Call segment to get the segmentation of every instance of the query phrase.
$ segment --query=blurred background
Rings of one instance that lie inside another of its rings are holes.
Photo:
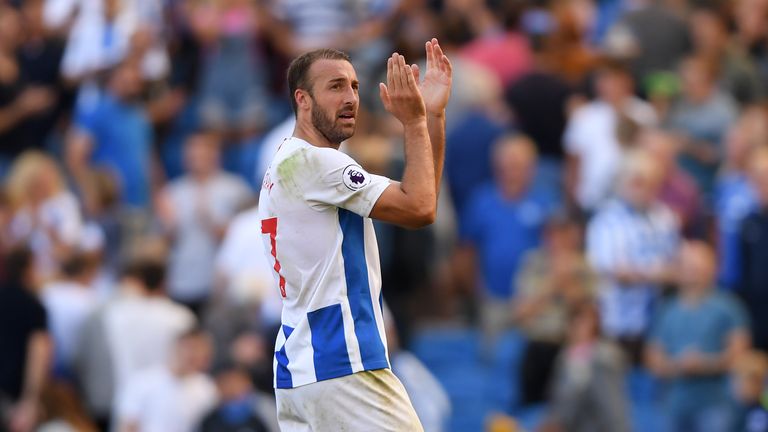
[[[656,431],[685,432],[768,431],[768,356],[768,249],[768,0],[0,0],[0,431],[277,431],[272,383],[272,358],[281,305],[271,269],[262,251],[256,200],[262,177],[278,144],[292,133],[293,121],[284,76],[289,59],[316,46],[349,51],[361,82],[358,131],[343,148],[371,172],[398,179],[403,170],[402,130],[380,103],[376,84],[385,78],[386,58],[395,50],[414,63],[423,63],[424,42],[435,35],[454,65],[453,92],[447,114],[447,158],[438,219],[433,226],[415,232],[377,224],[392,367],[405,385],[427,431]]]

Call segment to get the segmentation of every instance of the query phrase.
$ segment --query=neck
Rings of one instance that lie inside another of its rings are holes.
[[[316,128],[310,122],[304,121],[297,121],[293,134],[294,137],[301,139],[317,147],[326,147],[338,149],[341,143],[334,143],[330,141]]]
[[[708,295],[710,291],[708,288],[696,287],[689,287],[682,292],[681,298],[683,302],[690,305],[694,305],[699,303]]]

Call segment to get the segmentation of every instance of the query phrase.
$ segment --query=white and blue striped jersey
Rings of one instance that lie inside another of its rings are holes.
[[[389,367],[382,313],[381,280],[378,248],[372,222],[368,216],[375,203],[390,183],[389,178],[368,174],[349,156],[335,149],[315,147],[303,140],[293,137],[285,140],[275,155],[263,181],[259,205],[263,241],[269,262],[273,266],[276,284],[283,298],[282,325],[276,341],[274,365],[275,388],[291,388],[359,372]]]

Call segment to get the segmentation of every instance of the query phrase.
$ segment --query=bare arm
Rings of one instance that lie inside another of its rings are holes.
[[[405,171],[401,183],[393,183],[385,190],[372,209],[370,217],[410,228],[419,228],[433,223],[436,213],[436,189],[433,156],[428,134],[425,106],[411,67],[406,64],[403,56],[395,53],[388,60],[387,85],[380,84],[380,93],[386,109],[391,113],[403,124],[405,133]]]
[[[46,331],[37,331],[31,335],[27,348],[27,364],[24,379],[21,398],[17,404],[12,408],[10,415],[10,430],[21,432],[33,431],[39,416],[39,406],[43,389],[46,383],[51,362],[52,354],[52,343]]]
[[[427,113],[427,126],[433,154],[436,189],[436,194],[439,194],[443,170],[445,150],[445,109],[449,100],[452,82],[452,66],[448,58],[443,52],[437,40],[433,39],[425,43],[426,59],[426,69],[424,80],[419,86],[424,100]],[[413,64],[414,75],[418,83],[419,77],[419,68]]]

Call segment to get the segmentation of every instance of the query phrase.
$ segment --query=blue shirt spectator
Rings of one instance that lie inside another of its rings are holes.
[[[534,174],[535,150],[527,138],[502,138],[495,151],[496,184],[486,184],[475,190],[464,211],[460,222],[461,238],[475,249],[479,260],[479,266],[486,291],[492,298],[509,299],[515,294],[514,279],[524,255],[538,247],[542,238],[544,224],[556,208],[556,200],[545,192],[541,192],[531,184],[530,180]]]
[[[727,293],[719,292],[715,289],[716,261],[711,248],[703,242],[692,242],[682,246],[676,275],[679,280],[679,295],[662,308],[654,321],[649,343],[647,357],[652,371],[660,377],[668,379],[669,387],[663,402],[671,422],[672,430],[698,432],[727,430],[731,420],[727,374],[734,359],[749,346],[746,313],[734,297]]]
[[[143,107],[134,101],[136,96],[140,93],[142,84],[139,71],[134,65],[124,64],[117,68],[110,77],[108,87],[93,103],[81,103],[78,107],[75,116],[76,131],[68,145],[68,161],[76,179],[82,176],[83,170],[90,166],[103,166],[110,170],[119,183],[122,202],[130,207],[145,208],[150,204],[150,173],[153,132]],[[81,189],[88,186],[80,183]]]

